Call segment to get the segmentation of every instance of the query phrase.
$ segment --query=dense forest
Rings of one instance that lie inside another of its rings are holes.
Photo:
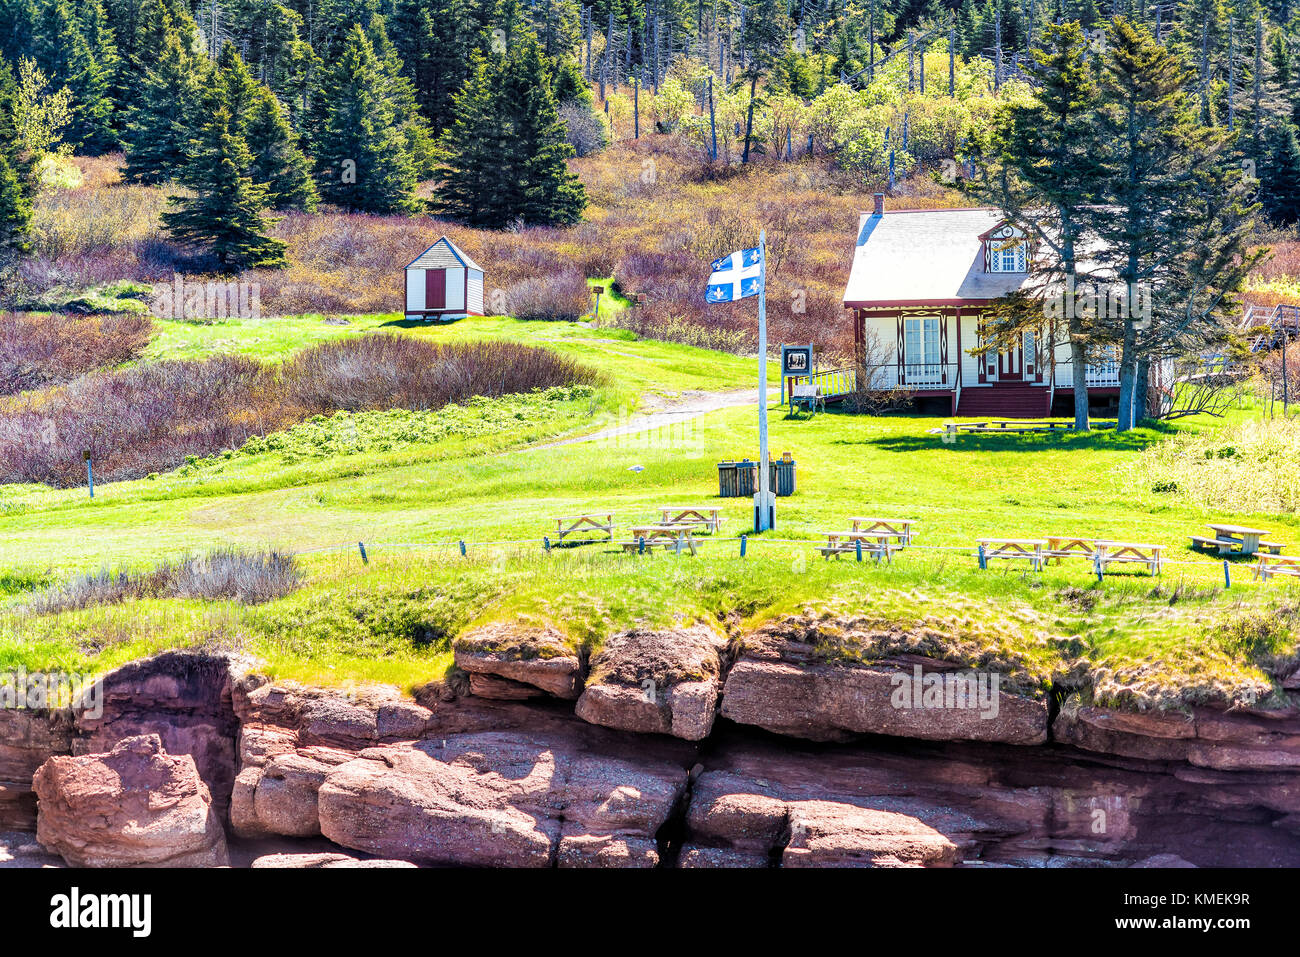
[[[334,209],[383,214],[433,214],[483,228],[576,223],[587,199],[566,161],[627,134],[675,133],[697,144],[703,163],[740,165],[821,151],[872,188],[956,161],[1005,103],[1032,98],[1044,75],[1034,64],[1053,23],[1077,22],[1093,54],[1087,69],[1099,71],[1110,17],[1125,16],[1182,58],[1199,125],[1229,133],[1236,161],[1252,175],[1266,215],[1283,226],[1300,219],[1300,7],[1291,0],[1112,0],[721,0],[411,0],[0,0],[0,242],[9,258],[23,253],[33,197],[53,156],[124,153],[126,181],[177,187],[163,221],[174,238],[208,250],[220,271],[282,264],[285,244],[266,235],[276,212]]]

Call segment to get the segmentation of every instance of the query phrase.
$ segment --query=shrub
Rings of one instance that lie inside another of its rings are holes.
[[[605,149],[609,142],[609,133],[602,119],[584,104],[570,101],[562,105],[559,110],[560,118],[565,126],[567,140],[579,158]]]
[[[94,316],[83,318],[54,314],[0,313],[0,396],[68,382],[96,369],[119,365],[139,357],[152,335],[152,325],[148,317],[137,315]]]
[[[285,364],[283,374],[287,394],[295,405],[313,414],[337,410],[358,411],[365,409],[433,409],[477,395],[496,396],[593,381],[594,373],[574,361],[544,349],[508,342],[438,343],[392,334],[378,334],[332,341],[302,352]]]
[[[506,313],[522,320],[575,320],[587,314],[591,307],[591,292],[582,273],[574,269],[566,269],[553,274],[526,279],[504,290],[504,306]]]
[[[105,481],[126,480],[169,469],[220,450],[241,448],[252,436],[269,434],[317,414],[374,409],[434,409],[475,396],[499,396],[595,381],[595,373],[573,361],[544,349],[506,342],[436,344],[392,333],[329,342],[301,352],[281,367],[267,366],[247,357],[220,356],[201,361],[161,362],[113,373],[95,373],[51,393],[25,395],[0,412],[0,483],[33,481],[66,488],[85,482],[84,450],[92,453],[96,476]]]
[[[22,607],[26,613],[39,615],[78,610],[92,606],[145,598],[185,598],[209,600],[232,600],[247,604],[260,604],[285,596],[298,588],[302,580],[302,574],[293,555],[275,550],[249,551],[234,547],[226,547],[176,562],[167,562],[150,572],[132,573],[104,568],[97,572],[78,575],[65,584],[49,589],[30,600]]]

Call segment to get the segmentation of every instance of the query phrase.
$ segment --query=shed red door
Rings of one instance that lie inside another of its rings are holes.
[[[446,271],[441,269],[434,269],[425,271],[426,281],[426,310],[437,310],[444,309],[446,305]]]

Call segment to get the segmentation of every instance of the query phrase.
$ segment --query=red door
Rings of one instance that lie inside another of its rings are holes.
[[[446,301],[446,271],[441,269],[435,269],[425,271],[426,281],[426,310],[438,310],[445,309]]]

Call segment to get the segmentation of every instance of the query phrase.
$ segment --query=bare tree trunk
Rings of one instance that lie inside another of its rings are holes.
[[[1087,382],[1087,354],[1079,333],[1079,324],[1077,320],[1070,320],[1070,345],[1074,410],[1074,428],[1079,431],[1086,431],[1090,430],[1089,409],[1089,398]]]

